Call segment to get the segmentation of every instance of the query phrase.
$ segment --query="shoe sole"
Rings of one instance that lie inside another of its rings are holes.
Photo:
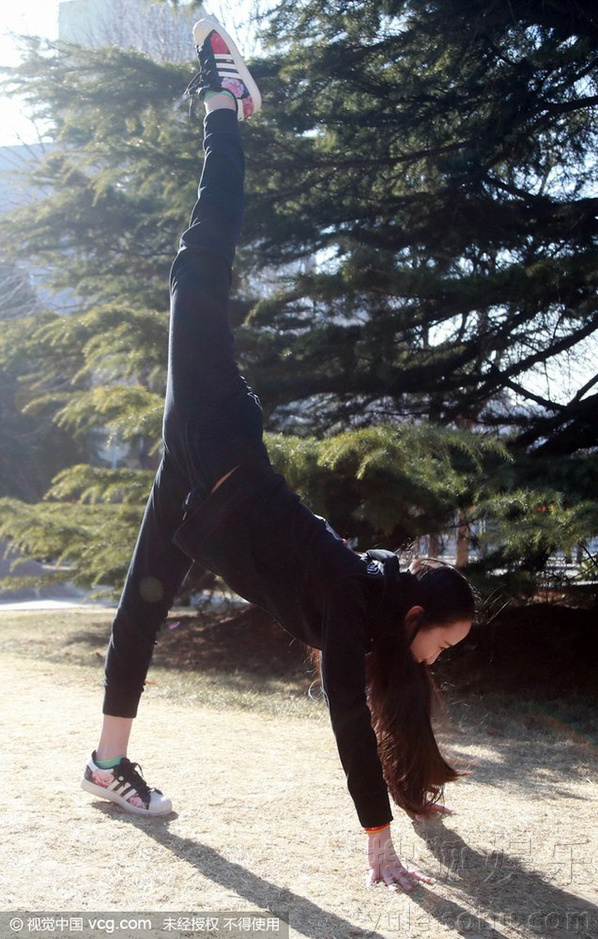
[[[208,15],[197,22],[193,28],[194,41],[198,47],[202,46],[205,40],[212,31],[216,31],[226,42],[240,76],[251,96],[254,107],[253,114],[257,113],[261,108],[262,100],[260,92],[245,63],[243,58],[234,41],[214,16]],[[238,100],[238,110],[243,105]]]
[[[163,808],[158,811],[152,811],[140,808],[131,804],[117,794],[103,787],[96,785],[83,777],[81,781],[81,788],[90,793],[104,800],[110,801],[116,804],[129,813],[138,815],[155,817],[171,813],[173,805],[169,804],[168,808]]]

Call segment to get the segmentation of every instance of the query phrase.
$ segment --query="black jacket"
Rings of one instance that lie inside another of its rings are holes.
[[[388,598],[398,583],[398,566],[388,551],[361,556],[349,549],[323,518],[314,515],[267,463],[239,467],[208,499],[195,504],[195,493],[190,493],[185,520],[174,536],[174,543],[185,553],[222,577],[237,594],[269,611],[290,635],[322,651],[322,680],[346,781],[363,827],[381,826],[393,819],[365,693],[365,660],[382,620],[387,616]]]

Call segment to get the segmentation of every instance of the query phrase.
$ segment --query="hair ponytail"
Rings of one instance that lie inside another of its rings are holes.
[[[426,666],[415,661],[410,650],[411,636],[407,636],[403,627],[405,615],[412,606],[419,605],[425,610],[421,624],[448,625],[461,619],[473,619],[475,612],[474,596],[469,583],[454,567],[429,559],[417,559],[408,571],[400,574],[392,613],[387,609],[384,626],[376,638],[371,652],[367,658],[367,695],[386,784],[394,801],[410,814],[428,814],[431,805],[438,801],[445,783],[457,779],[461,774],[448,763],[440,753],[431,723],[432,705],[436,690]]]

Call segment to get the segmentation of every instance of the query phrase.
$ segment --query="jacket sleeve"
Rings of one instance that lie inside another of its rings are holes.
[[[368,621],[366,595],[359,578],[350,577],[341,581],[329,595],[324,612],[322,655],[322,681],[342,765],[346,775],[348,788],[355,805],[359,821],[363,827],[374,827],[391,822],[392,816],[388,792],[383,776],[376,738],[366,697],[366,656],[369,644],[367,625]]]

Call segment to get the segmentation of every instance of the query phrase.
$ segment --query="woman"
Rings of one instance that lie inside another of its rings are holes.
[[[235,360],[228,310],[231,270],[242,218],[244,162],[238,123],[260,108],[260,94],[235,45],[216,20],[208,16],[193,27],[201,69],[186,94],[202,94],[205,105],[205,161],[196,204],[172,268],[169,367],[164,419],[164,454],[151,493],[114,623],[106,663],[104,722],[100,741],[86,767],[82,787],[137,814],[158,815],[171,811],[171,802],[158,790],[149,788],[135,765],[126,758],[129,737],[159,629],[194,559],[223,577],[241,596],[264,607],[294,636],[320,652],[322,680],[341,759],[360,821],[368,834],[371,883],[378,879],[410,889],[414,881],[427,879],[404,869],[391,846],[389,789],[396,802],[412,814],[429,815],[444,783],[457,775],[439,754],[430,724],[430,691],[425,670],[446,647],[459,643],[468,632],[474,613],[473,593],[464,578],[449,566],[420,562],[401,574],[395,555],[382,551],[359,555],[350,550],[324,520],[312,514],[272,469],[262,438],[262,413],[259,401],[239,373]]]

